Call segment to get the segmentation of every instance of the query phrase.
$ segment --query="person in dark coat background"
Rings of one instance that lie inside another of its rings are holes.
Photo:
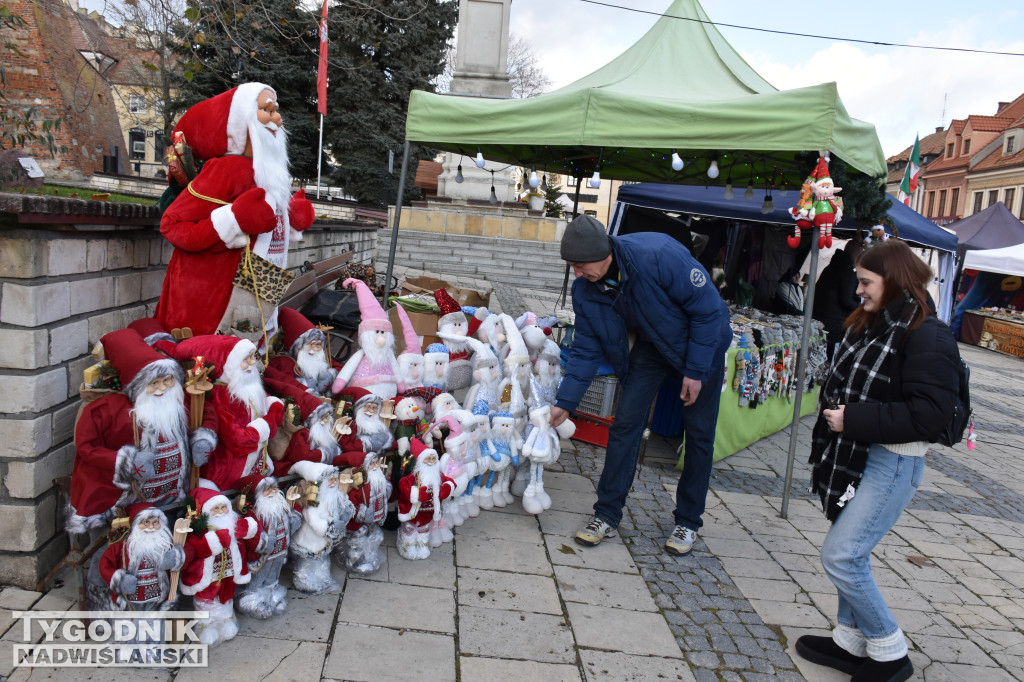
[[[827,336],[827,355],[830,362],[836,345],[842,337],[844,320],[860,305],[860,298],[856,293],[858,283],[855,268],[856,261],[864,247],[855,239],[849,241],[842,250],[835,251],[830,262],[822,272],[817,282],[812,314],[813,318],[823,323]]]
[[[572,294],[575,323],[573,348],[551,412],[551,424],[556,427],[576,408],[602,360],[611,365],[622,386],[598,487],[594,518],[576,534],[577,543],[591,547],[613,534],[622,517],[622,510],[635,475],[643,431],[648,422],[651,403],[666,375],[681,377],[686,460],[676,493],[675,528],[664,545],[667,552],[681,557],[690,553],[702,520],[712,465],[715,433],[726,351],[732,339],[728,309],[704,268],[682,244],[666,234],[638,233],[610,238],[600,222],[586,214],[573,220],[567,227],[561,243],[561,256],[576,273]],[[631,349],[629,335],[636,336]]]

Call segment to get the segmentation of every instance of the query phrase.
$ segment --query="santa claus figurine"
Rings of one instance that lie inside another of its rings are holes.
[[[385,313],[365,283],[360,280],[349,278],[344,281],[343,286],[356,288],[361,316],[361,321],[357,329],[360,347],[349,359],[338,374],[332,386],[332,391],[337,394],[347,386],[363,388],[385,399],[391,399],[406,389],[395,353],[395,341],[392,326]]]
[[[258,522],[252,518],[242,518],[231,508],[229,499],[217,490],[200,487],[192,491],[194,506],[188,504],[188,512],[192,517],[192,532],[188,535],[185,546],[185,564],[182,576],[182,593],[193,596],[195,610],[209,612],[209,620],[198,627],[200,643],[212,646],[231,639],[237,634],[238,628],[233,609],[236,586],[249,583],[250,579],[246,541],[257,537],[260,531]]]
[[[196,159],[206,161],[199,173],[164,212],[161,222],[161,234],[175,246],[155,314],[165,329],[190,327],[194,334],[230,333],[230,329],[245,321],[272,334],[276,330],[277,312],[273,302],[258,300],[251,292],[232,284],[244,258],[248,268],[254,255],[281,269],[287,267],[289,243],[301,240],[301,232],[312,225],[316,213],[301,189],[292,196],[285,133],[275,91],[262,83],[246,83],[192,106],[179,121],[173,134],[182,132]]]
[[[265,619],[284,612],[287,606],[286,588],[278,583],[281,570],[287,560],[288,550],[293,535],[301,524],[301,517],[279,488],[276,478],[269,477],[252,477],[240,489],[245,498],[245,512],[247,517],[254,519],[259,523],[262,533],[246,541],[249,571],[252,578],[238,601],[238,610],[244,614],[259,619]]]
[[[437,325],[438,332],[451,336],[465,337],[474,335],[481,322],[487,315],[487,308],[478,308],[473,319],[468,319],[459,305],[443,287],[433,293],[441,313]],[[446,380],[447,390],[452,391],[468,388],[472,381],[472,369],[469,359],[469,348],[466,343],[448,341],[447,345],[449,353],[449,362]]]
[[[449,354],[447,347],[440,343],[432,343],[425,350],[423,354],[423,378],[420,386],[407,386],[402,395],[406,397],[415,397],[423,400],[427,415],[430,416],[432,403],[437,397],[446,391]]]
[[[307,495],[298,502],[302,507],[302,524],[293,536],[290,550],[293,572],[293,587],[306,594],[319,594],[341,589],[330,573],[330,555],[343,538],[347,525],[355,514],[355,509],[347,494],[352,482],[351,476],[340,474],[335,466],[310,462],[298,462],[293,467],[293,472],[299,475],[306,483]]]
[[[395,445],[395,440],[387,422],[382,418],[381,409],[384,403],[380,396],[357,389],[346,389],[342,397],[357,396],[352,406],[354,421],[349,426],[351,433],[339,436],[339,442],[342,452],[332,463],[336,466],[342,467],[361,466],[366,453],[372,452],[383,454],[393,449]]]
[[[101,611],[116,610],[147,611],[172,610],[177,602],[169,600],[170,572],[180,570],[185,560],[185,551],[173,541],[164,513],[149,503],[138,503],[127,508],[131,528],[121,539],[110,544],[103,554],[99,564],[100,575],[110,590],[109,600],[102,604],[90,604],[90,608]]]
[[[362,468],[364,479],[362,485],[352,489],[348,495],[355,508],[355,514],[348,524],[346,534],[339,551],[335,556],[341,560],[342,564],[348,573],[364,576],[375,573],[384,562],[385,554],[380,548],[383,538],[381,527],[384,523],[388,512],[388,502],[392,492],[392,485],[387,479],[385,472],[385,458],[371,452],[366,455]]]
[[[405,391],[424,386],[424,360],[419,338],[403,306],[397,303],[395,307],[402,326],[404,348],[397,358],[401,376],[405,386]]]
[[[438,522],[441,502],[449,497],[455,490],[455,482],[441,473],[437,452],[425,446],[421,441],[414,439],[411,445],[416,464],[413,472],[400,480],[398,501],[399,519],[402,523],[397,540],[398,553],[404,558],[412,560],[429,558],[431,547],[441,546],[441,540]]]
[[[189,407],[186,403],[183,384],[185,376],[179,364],[155,351],[132,329],[122,329],[103,336],[101,340],[106,358],[118,372],[124,392],[108,394],[86,405],[75,427],[76,451],[66,529],[71,533],[81,533],[104,526],[110,521],[114,506],[124,508],[139,501],[167,507],[180,504],[187,494],[191,464],[202,465],[217,444],[216,417],[208,405],[204,406],[203,426],[189,435]]]
[[[456,485],[454,492],[442,505],[442,522],[439,527],[442,541],[447,542],[453,539],[451,529],[466,522],[467,514],[462,508],[461,497],[467,489],[471,477],[477,474],[476,460],[469,457],[469,450],[471,443],[469,434],[463,431],[462,426],[452,413],[442,418],[440,423],[447,425],[448,430],[443,440],[445,454],[440,459],[442,475],[452,479]]]
[[[283,334],[284,346],[288,354],[275,356],[269,361],[268,372],[281,378],[296,381],[316,396],[326,395],[338,372],[327,353],[324,345],[326,338],[325,333],[299,312],[289,308],[280,308],[279,313],[279,321]]]
[[[207,399],[213,403],[217,413],[219,441],[217,446],[201,469],[201,475],[221,489],[237,489],[239,479],[253,475],[271,475],[274,471],[274,464],[269,454],[268,443],[275,436],[284,416],[284,408],[281,399],[266,394],[260,374],[261,363],[255,345],[250,341],[227,336],[208,336],[192,337],[169,349],[180,359],[200,355],[215,366],[213,372],[217,380]]]
[[[509,490],[511,475],[514,468],[520,464],[519,449],[522,443],[517,436],[514,417],[511,412],[500,411],[490,414],[490,429],[487,447],[492,461],[489,465],[491,472],[484,486],[492,491],[492,502],[494,507],[503,507],[512,503],[514,499]]]
[[[534,367],[534,372],[537,378],[541,394],[540,398],[550,406],[554,405],[556,393],[562,378],[560,348],[554,341],[547,339],[538,357]]]

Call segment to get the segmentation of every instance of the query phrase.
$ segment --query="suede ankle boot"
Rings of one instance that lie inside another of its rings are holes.
[[[852,675],[858,672],[870,659],[852,654],[835,643],[831,636],[823,636],[803,635],[797,641],[795,647],[799,655],[810,662],[836,669]]]
[[[908,655],[892,661],[877,661],[869,658],[852,676],[851,682],[903,682],[911,677],[914,669]]]

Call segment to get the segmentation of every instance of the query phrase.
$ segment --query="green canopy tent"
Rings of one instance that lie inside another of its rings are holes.
[[[490,161],[526,166],[582,178],[599,171],[605,178],[687,184],[751,185],[764,189],[800,187],[811,169],[797,164],[798,151],[821,151],[837,155],[855,169],[872,176],[883,177],[888,169],[873,125],[851,118],[838,96],[835,82],[780,92],[753,70],[715,28],[697,0],[677,0],[639,41],[607,65],[557,91],[524,100],[496,99],[412,92],[408,107],[405,152],[400,180],[404,185],[409,142],[474,157],[479,153]],[[795,448],[796,422],[800,409],[800,392],[795,407],[783,516],[785,513]],[[401,209],[396,207],[387,275],[392,273]],[[672,169],[673,151],[685,162],[681,170]],[[805,315],[804,340],[810,336],[810,314]],[[809,311],[814,291],[812,277],[806,303]],[[801,356],[797,379],[803,383],[804,364]],[[812,269],[816,268],[817,249],[812,249]]]

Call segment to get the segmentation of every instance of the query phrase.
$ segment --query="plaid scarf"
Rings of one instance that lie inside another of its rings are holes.
[[[866,466],[870,443],[855,440],[845,431],[837,433],[830,430],[822,412],[830,404],[839,405],[867,402],[883,402],[890,393],[889,377],[895,355],[902,346],[909,324],[915,317],[919,306],[907,295],[899,298],[881,311],[873,328],[855,333],[846,332],[836,352],[831,370],[819,395],[819,415],[812,433],[812,447],[809,462],[812,466],[811,491],[819,494],[826,517],[834,522],[848,500],[854,496]]]

